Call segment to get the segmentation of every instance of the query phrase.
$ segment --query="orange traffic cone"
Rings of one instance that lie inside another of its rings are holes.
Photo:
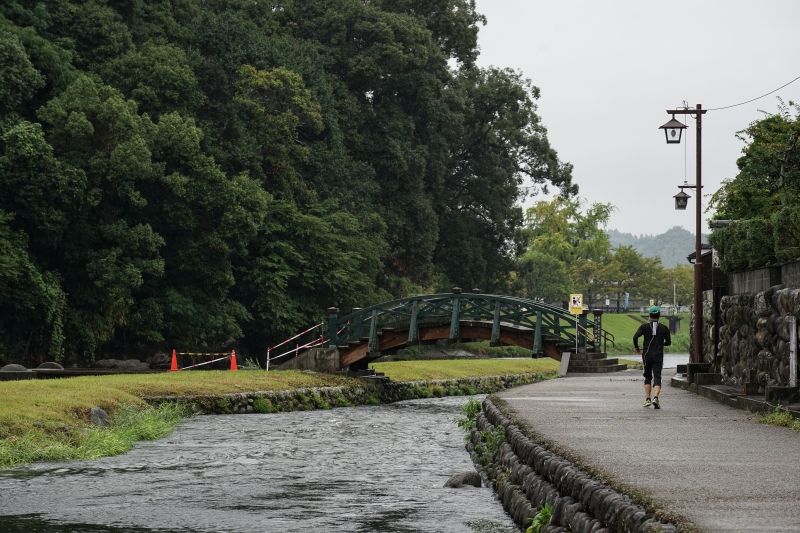
[[[232,350],[231,355],[231,360],[230,371],[236,371],[238,370],[236,361],[236,357],[235,350]]]
[[[180,370],[178,368],[176,354],[176,350],[173,349],[172,353],[172,357],[171,366],[169,370],[170,371],[176,371]]]

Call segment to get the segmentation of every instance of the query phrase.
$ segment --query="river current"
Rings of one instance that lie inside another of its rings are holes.
[[[0,472],[0,532],[17,533],[55,532],[132,533],[171,531],[228,533],[241,532],[467,532],[518,533],[489,488],[443,489],[448,476],[474,468],[464,447],[463,432],[452,422],[467,398],[451,397],[328,410],[272,414],[201,416],[184,421],[171,436],[156,442],[139,443],[129,454],[96,460],[46,463]]]

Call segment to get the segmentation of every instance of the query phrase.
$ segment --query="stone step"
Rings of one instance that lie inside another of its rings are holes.
[[[617,372],[627,370],[627,364],[613,364],[615,365],[603,366],[587,366],[571,367],[567,370],[571,373],[606,373]]]
[[[618,358],[606,359],[584,360],[575,360],[571,358],[568,369],[570,370],[575,367],[581,366],[582,367],[609,366],[618,364]]]
[[[571,353],[570,360],[573,361],[577,361],[600,360],[605,359],[608,355],[605,353]]]

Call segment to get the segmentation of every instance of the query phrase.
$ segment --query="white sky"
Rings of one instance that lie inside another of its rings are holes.
[[[478,11],[487,16],[488,24],[479,30],[480,66],[494,65],[519,70],[540,89],[539,113],[548,130],[549,139],[562,160],[574,163],[574,180],[580,187],[580,196],[589,201],[609,202],[617,207],[608,228],[636,234],[659,234],[674,226],[695,230],[695,206],[693,197],[686,211],[675,211],[673,197],[684,180],[684,145],[667,145],[662,130],[656,129],[671,118],[665,110],[680,107],[683,99],[707,109],[739,103],[760,96],[800,76],[800,0],[633,1],[555,0],[477,0]],[[722,180],[737,175],[736,161],[744,145],[734,134],[762,116],[759,109],[774,113],[778,103],[775,96],[800,102],[800,79],[780,91],[755,102],[727,110],[709,112],[703,116],[703,180],[705,196],[717,190]],[[690,184],[695,182],[695,120],[675,117],[688,125],[687,177]],[[538,199],[527,199],[526,206]],[[703,229],[708,230],[704,214]]]

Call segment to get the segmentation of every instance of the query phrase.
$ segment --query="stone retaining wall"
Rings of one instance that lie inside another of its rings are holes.
[[[661,523],[648,516],[645,510],[609,487],[598,482],[566,460],[529,439],[487,398],[471,433],[467,448],[477,465],[483,462],[486,466],[484,472],[496,485],[497,492],[506,510],[520,527],[525,528],[545,503],[553,507],[551,523],[543,529],[543,533],[594,533],[629,532],[652,533],[677,531],[674,525]],[[485,450],[488,445],[480,433],[490,431],[492,426],[503,426],[506,439],[494,456],[487,457]]]
[[[703,317],[703,325],[702,346],[703,362],[710,363],[714,361],[714,333],[715,323],[713,290],[702,291]],[[689,325],[689,353],[694,354],[694,305],[691,306]]]
[[[719,352],[723,382],[730,385],[743,386],[751,371],[755,373],[755,378],[761,388],[760,393],[767,386],[788,386],[789,368],[789,331],[786,325],[786,317],[791,315],[800,316],[800,289],[788,288],[778,285],[754,294],[742,294],[722,297],[720,308],[722,323],[719,334]]]
[[[411,382],[391,382],[359,380],[350,385],[335,387],[313,388],[213,395],[143,397],[145,401],[154,405],[166,402],[178,402],[192,405],[199,414],[231,414],[264,413],[332,408],[368,404],[389,403],[405,400],[434,397],[488,394],[516,386],[536,382],[546,378],[540,373],[519,374]]]

